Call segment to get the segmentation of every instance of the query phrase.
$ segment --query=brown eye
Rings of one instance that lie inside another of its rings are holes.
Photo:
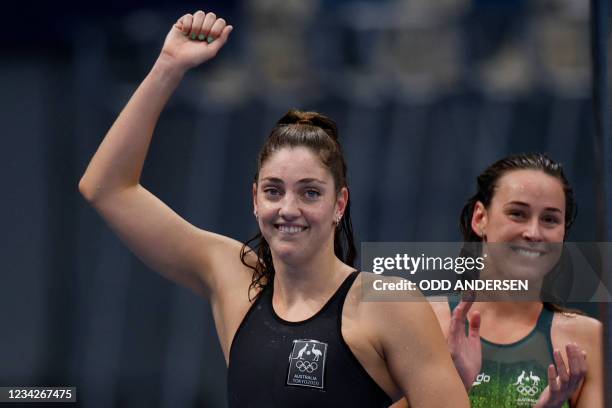
[[[542,219],[542,221],[546,224],[553,225],[557,225],[561,222],[559,218],[554,216],[544,216]]]
[[[513,219],[519,220],[524,219],[526,215],[525,214],[523,211],[517,210],[512,210],[508,211],[508,216]]]

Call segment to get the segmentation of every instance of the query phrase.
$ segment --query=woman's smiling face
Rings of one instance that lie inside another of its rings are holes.
[[[561,181],[539,170],[513,170],[499,177],[489,208],[485,208],[480,202],[476,204],[472,221],[473,230],[484,238],[487,244],[487,253],[498,263],[503,259],[504,269],[510,268],[515,276],[534,277],[533,272],[539,275],[547,273],[558,261],[565,234],[565,195]]]
[[[333,254],[333,245],[335,224],[334,219],[345,210],[349,192],[343,187],[338,195],[331,172],[324,166],[318,156],[306,147],[285,147],[273,153],[261,167],[258,181],[253,190],[254,207],[262,234],[270,246],[273,255],[283,261],[289,263],[304,262],[310,259],[322,249],[328,246]]]

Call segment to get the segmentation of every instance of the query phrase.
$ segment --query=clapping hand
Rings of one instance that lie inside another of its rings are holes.
[[[467,335],[465,329],[466,321],[469,310],[473,304],[473,300],[462,300],[452,313],[447,342],[450,353],[456,368],[464,384],[465,388],[469,391],[476,377],[480,371],[482,363],[482,355],[480,335],[479,333],[481,318],[478,310],[472,313],[469,325],[469,329]]]
[[[548,368],[548,385],[539,398],[534,408],[560,408],[564,402],[568,400],[577,389],[584,378],[587,370],[586,363],[586,353],[575,344],[568,344],[566,348],[569,370],[567,370],[560,351],[556,349],[553,354],[555,364],[551,364]]]

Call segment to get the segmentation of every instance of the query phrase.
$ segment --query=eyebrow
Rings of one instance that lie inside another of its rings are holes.
[[[530,205],[524,202],[518,201],[512,201],[510,202],[505,204],[504,207],[511,205],[517,205],[523,207],[530,207]],[[555,212],[562,213],[562,212],[559,208],[553,207],[546,207],[545,210]]]
[[[314,178],[306,178],[298,180],[298,183],[303,184],[313,183],[318,183],[323,185],[327,184],[327,182]],[[274,177],[266,177],[262,179],[262,182],[266,181],[278,184],[284,184],[284,182],[282,179]]]

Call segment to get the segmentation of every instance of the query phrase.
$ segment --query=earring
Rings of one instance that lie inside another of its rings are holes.
[[[253,213],[257,221],[258,221],[258,214],[256,210],[255,209]]]
[[[340,222],[342,218],[342,214],[338,214],[334,219],[334,224],[337,226],[341,225],[340,224]]]
[[[486,250],[486,246],[487,240],[485,231],[482,227],[480,230],[481,244],[481,253],[482,257],[486,258],[488,255]]]

